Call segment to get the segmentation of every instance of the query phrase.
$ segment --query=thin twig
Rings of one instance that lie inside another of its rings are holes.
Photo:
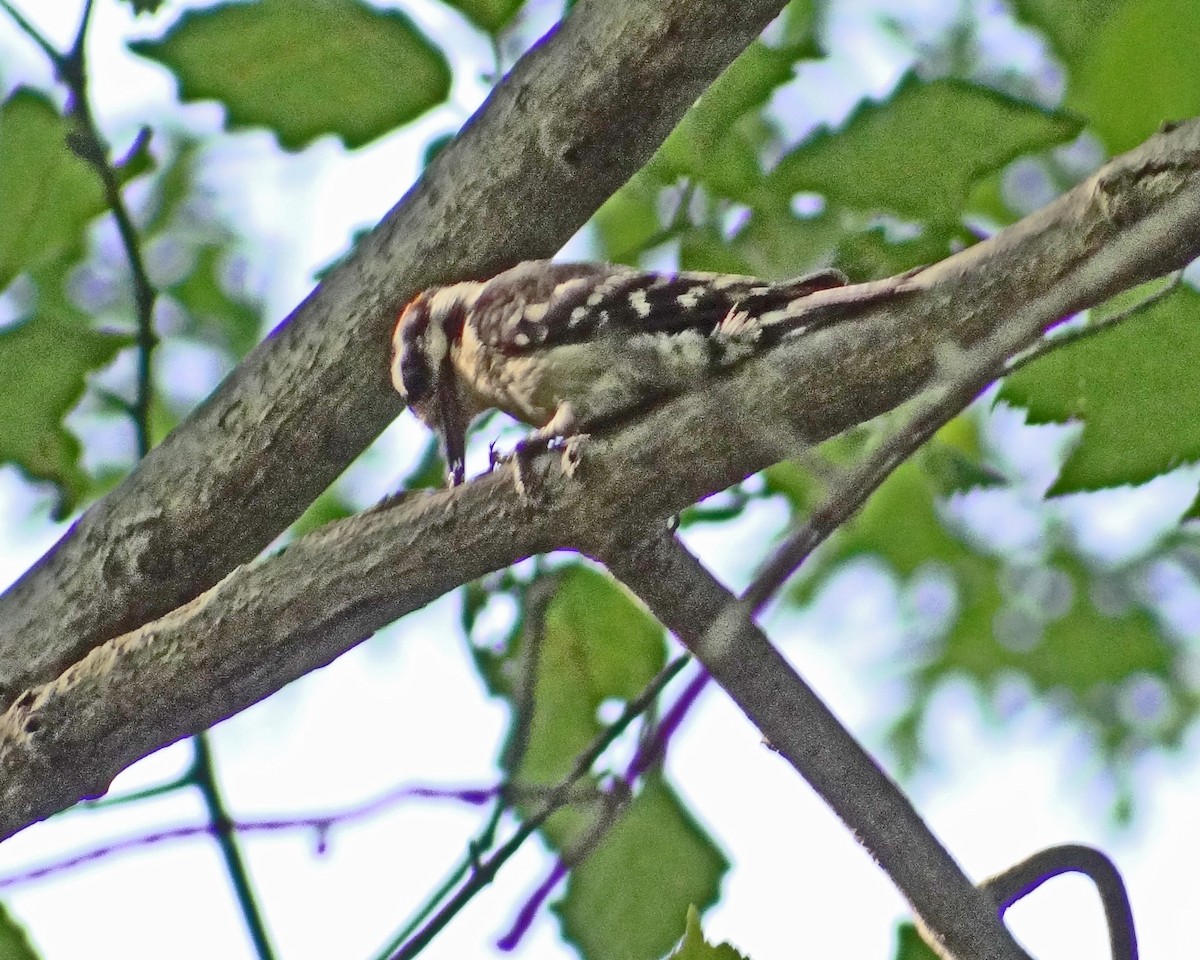
[[[216,783],[214,764],[205,732],[192,737],[194,756],[190,779],[200,792],[229,876],[246,925],[260,960],[272,960],[274,953],[235,835],[234,825]]]
[[[1001,925],[990,897],[975,887],[896,785],[776,649],[737,599],[692,555],[677,537],[656,531],[640,542],[609,543],[600,559],[647,604],[653,614],[684,643],[764,736],[769,746],[786,759],[836,813],[897,886],[928,930],[934,931],[941,956],[1029,960]]]
[[[489,39],[493,62],[491,76],[486,78],[493,88],[500,82],[504,75],[503,56],[499,38],[496,34],[490,34]]]
[[[424,799],[452,800],[469,805],[479,806],[497,797],[501,791],[498,786],[457,788],[417,785],[396,788],[380,796],[347,808],[327,812],[232,821],[232,830],[240,835],[302,830],[314,831],[318,840],[318,852],[322,851],[325,839],[332,828],[375,817],[405,800]],[[202,824],[165,828],[118,840],[57,860],[29,867],[0,877],[0,891],[19,886],[125,852],[167,842],[201,837],[216,837],[217,831],[212,822]],[[135,802],[194,785],[188,775],[174,781],[141,791],[103,801],[77,805],[73,810],[90,810]]]
[[[854,515],[891,474],[943,426],[961,412],[994,380],[1004,372],[1006,361],[1019,344],[1005,326],[982,343],[973,345],[968,353],[955,346],[946,348],[949,370],[936,377],[912,402],[914,409],[906,423],[839,479],[828,496],[774,554],[740,598],[737,607],[747,620],[757,615],[798,567],[837,529]]]
[[[970,356],[954,351],[952,369],[914,401],[916,408],[903,428],[889,437],[856,467],[844,475],[827,498],[774,555],[739,600],[730,600],[715,616],[694,649],[702,654],[707,650],[718,650],[728,645],[730,638],[754,629],[752,621],[782,585],[822,542],[855,514],[892,472],[935,434],[947,422],[966,408],[985,387],[1009,368],[1009,359],[1019,343],[1003,328],[972,349]],[[834,777],[833,768],[848,765],[849,755],[827,744],[828,757],[819,765],[800,771],[837,810],[838,795],[821,790],[815,779]],[[1087,335],[1109,327],[1168,295],[1174,284],[1094,327]],[[1076,340],[1061,336],[1041,341],[1033,350],[1038,356]],[[859,837],[870,838],[872,832],[861,819],[853,815],[846,820]],[[897,790],[890,798],[896,811],[908,806]],[[897,866],[871,849],[893,877]],[[1113,932],[1114,956],[1125,960],[1127,954],[1118,953],[1118,932]],[[1110,930],[1118,931],[1119,923],[1110,920]],[[1127,940],[1132,942],[1132,927]],[[812,693],[803,687],[806,697]]]
[[[892,472],[930,439],[944,425],[961,412],[997,377],[1011,372],[1040,357],[1108,329],[1164,299],[1178,287],[1181,271],[1171,283],[1124,311],[1072,332],[1039,340],[1033,347],[1011,360],[1011,354],[1017,345],[1002,329],[972,350],[971,355],[957,354],[965,362],[912,401],[916,407],[908,422],[836,483],[832,492],[772,557],[740,599],[739,606],[751,617],[757,615],[798,567],[839,527],[854,515]]]
[[[77,124],[79,154],[92,165],[100,179],[130,265],[137,324],[137,368],[135,398],[132,408],[139,460],[145,457],[151,449],[150,410],[153,388],[152,354],[157,341],[153,326],[154,306],[158,295],[148,275],[141,249],[141,240],[123,196],[117,174],[109,159],[110,149],[96,125],[87,96],[87,77],[84,43],[93,0],[86,0],[76,40],[59,73],[72,87],[71,115]],[[200,793],[248,932],[260,960],[273,960],[274,952],[225,803],[218,786],[206,732],[192,737],[193,759],[188,780]]]
[[[538,672],[545,634],[545,611],[557,590],[560,580],[558,576],[539,576],[530,583],[521,587],[521,608],[523,612],[523,622],[520,628],[520,644],[516,688],[513,692],[513,722],[500,755],[500,766],[511,773],[519,769],[523,761],[530,742],[530,731],[536,706],[535,699]]]
[[[387,960],[399,950],[478,863],[481,851],[491,849],[501,819],[508,806],[505,801],[499,800],[495,805],[483,830],[469,843],[466,854],[410,918],[403,927],[376,956],[377,960]]]
[[[687,715],[711,680],[710,676],[702,667],[657,722],[653,723],[643,736],[634,756],[606,794],[601,794],[612,802],[614,789],[620,788],[624,797],[631,796],[636,783],[649,773],[652,767],[661,767],[667,746]],[[497,946],[504,951],[515,949],[535,918],[538,910],[570,868],[577,865],[589,856],[618,821],[612,810],[596,821],[586,838],[573,848],[569,856],[564,855],[557,858],[551,871],[522,905],[508,932],[497,941]]]
[[[64,816],[73,812],[103,810],[135,803],[167,794],[192,784],[186,774],[154,786],[115,796],[105,796],[91,800],[84,800],[56,816]],[[6,884],[0,880],[0,889]]]
[[[148,274],[141,249],[141,240],[123,196],[119,177],[110,159],[111,149],[97,126],[88,97],[86,38],[94,5],[93,0],[85,0],[76,34],[68,53],[60,53],[6,0],[0,0],[5,10],[49,58],[69,92],[67,114],[75,125],[67,143],[93,169],[101,182],[107,206],[112,212],[131,270],[137,329],[137,368],[135,398],[129,411],[135,427],[138,459],[144,458],[151,448],[150,411],[153,387],[152,353],[157,341],[152,322],[157,294]],[[193,760],[189,776],[177,785],[194,785],[200,792],[248,930],[260,960],[272,960],[274,955],[235,835],[233,824],[217,786],[209,747],[204,733],[192,738]]]
[[[509,952],[517,947],[538,915],[546,900],[568,874],[569,867],[562,857],[557,857],[549,872],[534,891],[521,905],[507,932],[497,938],[495,945],[500,951]]]
[[[576,783],[587,775],[596,760],[626,728],[652,704],[662,690],[692,659],[682,655],[663,668],[635,700],[629,702],[618,719],[598,735],[584,751],[580,753],[570,771],[549,794],[539,809],[525,820],[508,841],[486,860],[479,863],[468,882],[405,944],[393,956],[393,960],[409,960],[418,955],[447,924],[485,887],[491,882],[500,868],[547,819],[560,809]]]
[[[78,138],[74,143],[80,155],[92,165],[101,180],[107,204],[113,215],[130,267],[133,288],[136,324],[137,368],[135,398],[131,407],[137,438],[137,447],[139,459],[148,453],[152,444],[149,427],[152,390],[152,356],[157,340],[153,324],[154,309],[158,294],[148,275],[137,230],[123,196],[117,173],[109,159],[110,148],[100,135],[85,95],[83,66],[79,70],[80,84],[73,99],[72,116],[76,122]]]
[[[632,790],[626,781],[618,780],[597,795],[599,811],[591,821],[582,837],[576,840],[569,852],[560,854],[547,875],[524,901],[507,932],[497,939],[496,947],[505,952],[514,950],[528,931],[545,902],[571,870],[590,857],[618,822],[625,809],[632,799]]]
[[[1047,848],[979,884],[994,898],[1001,913],[1054,877],[1069,872],[1078,872],[1092,880],[1100,896],[1108,928],[1112,960],[1138,960],[1138,950],[1131,906],[1120,872],[1110,858],[1095,848],[1078,844],[1069,844]]]
[[[109,159],[110,147],[99,132],[88,100],[85,42],[94,0],[86,0],[71,50],[65,53],[59,51],[7,0],[0,0],[0,5],[21,29],[43,52],[54,66],[59,78],[69,90],[68,116],[76,124],[69,143],[77,154],[94,169],[101,183],[107,206],[112,213],[131,269],[136,317],[138,354],[136,391],[131,413],[135,425],[139,460],[150,449],[149,410],[152,386],[151,355],[156,342],[153,326],[153,314],[157,293],[149,278],[141,251],[141,244],[130,212],[123,198],[117,173]]]
[[[0,6],[14,21],[24,34],[37,45],[57,69],[61,69],[64,58],[63,54],[56,50],[27,19],[6,0],[0,0]]]
[[[994,360],[977,374],[966,377],[957,384],[938,389],[918,410],[904,427],[889,437],[861,463],[845,475],[832,492],[812,513],[806,522],[778,549],[738,601],[738,606],[747,618],[756,616],[800,565],[837,529],[854,515],[894,470],[935,434],[943,425],[968,406],[999,372]]]
[[[511,772],[519,769],[529,742],[529,728],[533,717],[535,684],[544,631],[543,615],[546,604],[552,599],[557,581],[554,577],[538,577],[531,583],[518,585],[523,592],[522,606],[525,611],[519,662],[520,676],[514,695],[514,719],[501,752],[501,767]],[[503,815],[509,808],[513,791],[507,786],[502,790],[485,827],[468,845],[466,855],[431,893],[377,956],[382,960],[391,956],[404,945],[479,861],[480,856],[494,845],[496,830]]]
[[[1166,284],[1129,307],[1114,314],[1044,338],[1006,364],[1005,375],[1011,374],[1051,352],[1076,344],[1108,330],[1137,315],[1173,294],[1182,284],[1183,271],[1175,271]]]
[[[70,51],[66,54],[66,59],[82,65],[84,61],[84,49],[86,37],[91,21],[91,17],[94,4],[94,0],[85,0],[78,27]]]
[[[654,727],[638,748],[624,773],[624,780],[631,785],[654,765],[661,765],[664,761],[667,744],[677,732],[683,721],[710,682],[711,677],[707,670],[700,669]]]

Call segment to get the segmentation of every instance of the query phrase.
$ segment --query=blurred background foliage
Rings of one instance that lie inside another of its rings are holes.
[[[1200,339],[1196,292],[1186,281],[1164,292],[1161,284],[1064,323],[1077,328],[1159,293],[1131,322],[1097,333],[1021,368],[899,470],[805,568],[782,605],[804,611],[850,570],[891,599],[897,640],[877,657],[890,674],[885,742],[901,771],[920,770],[937,691],[962,683],[998,725],[1034,705],[1049,706],[1089,744],[1118,820],[1133,815],[1138,795],[1132,771],[1145,754],[1178,749],[1196,719],[1200,549],[1195,526],[1200,430]],[[861,282],[940,259],[1021,218],[1171,120],[1200,114],[1200,32],[1185,0],[1029,0],[947,3],[917,16],[896,2],[855,23],[908,58],[905,70],[880,82],[844,47],[846,0],[796,0],[705,94],[644,168],[602,207],[571,250],[600,259],[651,267],[738,272],[776,279],[834,265]],[[269,131],[281,151],[303,152],[333,137],[351,151],[395,133],[450,97],[462,61],[397,9],[344,0],[280,0],[190,8],[159,0],[129,0],[153,20],[127,48],[171,71],[181,103],[217,101],[225,130],[196,132],[178,115],[140,117],[147,128],[105,130],[158,297],[152,435],[161,440],[267,332],[272,279],[238,215],[207,175],[215,157],[239,136]],[[134,311],[128,265],[96,175],[73,150],[60,90],[12,86],[0,111],[0,457],[45,491],[50,513],[64,518],[92,503],[133,467]],[[488,691],[512,704],[513,729],[500,769],[528,789],[555,783],[601,727],[606,704],[630,700],[663,665],[671,646],[659,627],[606,575],[567,557],[549,557],[488,578],[463,590],[463,630]],[[655,766],[641,772],[617,822],[593,836],[609,809],[597,799],[555,816],[541,833],[570,863],[569,887],[557,907],[564,935],[588,958],[662,956],[683,932],[686,906],[712,904],[728,863]],[[835,477],[897,423],[884,416],[684,513],[682,530],[712,532],[770,504],[781,534],[819,504]],[[485,84],[512,64],[562,6],[521,0],[445,0],[493,51]],[[380,456],[371,452],[297,522],[293,536],[370,504]],[[407,487],[439,485],[443,472],[434,446],[412,450]],[[599,798],[623,777],[619,749],[597,766],[590,786]],[[666,928],[637,909],[668,897],[680,908]],[[695,928],[679,956],[706,955]],[[638,729],[644,743],[661,713],[652,713]],[[429,137],[426,163],[446,139]],[[920,949],[903,934],[899,955]]]

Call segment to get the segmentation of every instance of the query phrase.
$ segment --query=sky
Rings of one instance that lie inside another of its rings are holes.
[[[215,729],[212,737],[222,786],[238,818],[295,815],[352,806],[405,784],[491,786],[506,717],[474,675],[457,622],[457,599],[448,596],[376,636],[339,660]],[[969,691],[951,685],[937,695],[931,765],[906,787],[933,828],[974,878],[986,876],[1048,844],[1082,841],[1105,848],[1126,874],[1145,956],[1176,956],[1195,946],[1193,870],[1200,846],[1194,799],[1200,791],[1200,762],[1160,758],[1142,764],[1138,817],[1129,829],[1110,825],[1087,752],[1047,707],[1031,709],[999,729],[987,725]],[[673,745],[666,765],[685,800],[735,864],[703,926],[710,941],[728,939],[756,960],[799,956],[888,958],[904,904],[879,869],[722,693],[710,688]],[[353,231],[377,221],[416,175],[423,147],[433,136],[455,129],[482,99],[490,48],[432,0],[403,6],[457,61],[453,100],[402,132],[352,154],[327,139],[296,156],[280,156],[262,132],[235,136],[210,173],[226,205],[245,214],[267,287],[272,324],[308,291],[312,271],[340,254]],[[333,832],[322,855],[310,833],[247,837],[243,847],[280,958],[370,957],[461,855],[483,814],[451,802],[409,802]],[[0,892],[47,960],[83,956],[235,958],[252,955],[214,844],[200,838],[161,843]],[[783,651],[851,728],[876,749],[896,686],[887,663],[900,649],[893,588],[877,573],[863,567],[836,577],[805,615],[776,615],[766,626]],[[119,145],[145,117],[178,110],[166,72],[123,52],[123,39],[157,34],[170,15],[133,22],[121,4],[100,0],[91,37],[94,97],[100,122]],[[61,815],[0,845],[0,877],[118,838],[203,820],[198,796],[185,792],[134,806]],[[830,101],[816,108],[785,90],[777,105],[798,131],[845,112],[860,89],[881,95],[907,65],[900,42],[863,29],[874,5],[866,3],[833,28],[845,53],[829,70]],[[1097,901],[1083,878],[1061,878],[1009,913],[1012,927],[1038,960],[1108,955]],[[485,955],[552,864],[546,850],[529,843],[502,874],[425,952],[431,959]],[[14,581],[66,528],[47,521],[47,497],[27,486],[11,467],[0,467],[0,587]],[[759,556],[786,519],[778,505],[759,504],[734,528],[690,531],[691,544],[730,587],[744,586],[749,570],[732,558]],[[419,446],[421,431],[406,415],[391,428],[345,482],[367,503],[396,485]],[[0,18],[0,79],[51,89],[52,76],[40,54]],[[190,754],[177,744],[129,768],[112,787],[119,794],[179,775]],[[60,46],[72,36],[78,4],[64,0],[40,4],[16,3]],[[551,915],[543,913],[518,953],[527,958],[567,957]],[[221,112],[211,104],[182,108],[194,130],[219,130]],[[1037,45],[1014,31],[1011,56],[1037,57]],[[1132,530],[1144,522],[1129,501],[1113,511]],[[221,370],[200,373],[199,392],[212,388]],[[936,18],[940,5],[922,2],[912,15]],[[571,242],[573,255],[587,256],[587,236]]]

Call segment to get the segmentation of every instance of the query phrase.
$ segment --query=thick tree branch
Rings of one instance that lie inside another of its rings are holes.
[[[1028,958],[1005,931],[991,897],[977,889],[931,832],[900,790],[864,750],[750,619],[728,615],[738,608],[738,601],[674,537],[656,536],[640,544],[619,545],[600,559],[644,600],[658,619],[684,643],[763,734],[770,746],[794,767],[844,822],[905,895],[942,956],[964,960],[980,958]]]
[[[188,605],[96,649],[57,678],[26,693],[0,720],[0,837],[81,799],[101,793],[119,770],[153,750],[223,719],[336,657],[375,630],[469,580],[535,553],[567,545],[601,557],[679,510],[796,450],[873,416],[920,391],[950,343],[975,343],[1005,326],[1017,347],[1026,346],[1056,319],[1161,273],[1177,269],[1200,254],[1200,121],[1191,121],[1123,156],[1050,206],[985,242],[903,281],[823,292],[809,297],[814,316],[842,313],[840,323],[787,342],[699,393],[667,401],[624,429],[591,439],[575,477],[563,478],[548,453],[532,466],[545,472],[537,502],[521,500],[507,468],[451,491],[417,495],[318,530],[261,564],[240,569]]]
[[[908,899],[926,936],[942,957],[961,960],[979,957],[1025,957],[1000,924],[992,899],[981,896],[900,791],[754,624],[754,619],[796,568],[843,523],[850,519],[893,471],[969,403],[997,375],[1016,348],[1015,330],[1002,326],[966,356],[956,356],[912,405],[918,407],[908,421],[862,462],[839,479],[827,497],[763,567],[740,599],[722,587],[677,539],[660,534],[627,544],[611,543],[606,554],[599,557],[701,661],[777,752],[784,756],[837,814]]]
[[[580,0],[564,23],[526,55],[420,181],[357,248],[178,430],[174,431],[118,488],[93,507],[0,601],[0,708],[32,685],[49,680],[101,641],[134,628],[186,602],[267,546],[401,410],[387,377],[387,327],[403,303],[421,288],[446,279],[490,275],[520,259],[552,255],[606,198],[641,166],[699,94],[781,9],[784,0]]]

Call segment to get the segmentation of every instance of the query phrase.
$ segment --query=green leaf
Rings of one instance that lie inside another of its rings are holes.
[[[1023,154],[1072,140],[1082,128],[1079,121],[1065,114],[1052,112],[979,86],[952,79],[923,82],[910,75],[886,102],[863,106],[853,114],[843,130],[822,132],[784,157],[770,178],[775,188],[794,192],[814,192],[824,195],[832,205],[871,211],[889,211],[906,220],[940,223],[957,221],[975,180]]]
[[[668,960],[749,960],[744,955],[727,943],[716,945],[709,944],[704,938],[701,926],[699,912],[693,904],[688,908],[685,934],[682,942]]]
[[[588,960],[653,960],[664,955],[683,935],[688,905],[697,904],[702,909],[716,901],[721,878],[729,866],[725,858],[688,814],[676,795],[661,778],[652,776],[592,853],[572,869],[564,899],[554,907],[562,921],[564,937]]]
[[[217,345],[231,350],[236,357],[243,357],[258,342],[262,318],[262,304],[232,293],[223,275],[223,265],[228,251],[220,244],[203,244],[196,252],[196,261],[192,270],[178,282],[163,292],[175,298],[187,317],[187,331],[206,333]]]
[[[915,267],[939,261],[950,255],[956,245],[965,248],[975,241],[954,225],[947,223],[921,226],[916,236],[895,236],[893,231],[882,225],[871,224],[861,229],[847,228],[837,244],[835,264],[853,278],[871,279],[897,274]]]
[[[489,689],[512,703],[513,723],[500,763],[515,783],[531,786],[555,784],[571,769],[577,756],[603,728],[596,713],[605,700],[628,700],[637,695],[665,663],[666,647],[663,629],[623,587],[604,574],[579,564],[524,584],[499,585],[521,603],[519,621],[502,652],[476,647],[471,648]],[[578,804],[557,813],[543,828],[543,834],[557,849],[564,849],[594,824],[598,809]],[[470,597],[472,609],[477,612],[486,597]]]
[[[1180,465],[1200,460],[1200,295],[1183,286],[1168,298],[1150,306],[1140,315],[1082,341],[1054,351],[1006,379],[1000,398],[1028,409],[1031,424],[1081,419],[1085,425],[1081,438],[1049,493],[1053,495],[1127,484],[1140,484]]]
[[[762,149],[772,136],[772,130],[759,111],[776,88],[790,79],[798,58],[817,54],[811,44],[780,51],[756,40],[714,82],[667,139],[652,162],[656,170],[667,171],[663,179],[684,176],[703,183],[720,196],[750,202],[763,178]]]
[[[601,730],[596,711],[605,699],[633,699],[665,664],[666,649],[663,628],[617,583],[604,574],[583,566],[573,566],[564,571],[542,619],[534,692],[534,712],[529,724],[528,743],[517,779],[525,783],[555,783],[569,771],[577,755]]]
[[[0,106],[0,291],[7,287],[19,273],[33,269],[50,260],[83,250],[84,226],[107,208],[98,175],[65,144],[71,126],[42,95],[19,88]]]
[[[1094,573],[1073,556],[1061,553],[1051,558],[1051,571],[1066,576],[1071,587],[1072,601],[1065,614],[1048,622],[1041,642],[1024,656],[1023,670],[1040,689],[1067,689],[1082,701],[1095,690],[1115,685],[1127,678],[1140,674],[1170,679],[1178,654],[1148,609],[1132,601],[1122,610],[1102,610],[1095,601],[1100,583]]]
[[[1194,29],[1180,28],[1184,24],[1194,24],[1197,10],[1191,0],[1142,0],[1126,3],[1097,29],[1087,57],[1073,64],[1067,104],[1088,117],[1090,124],[1113,153],[1132,148],[1155,132],[1164,121],[1183,119],[1200,112],[1200,37]]]
[[[297,150],[324,134],[338,135],[351,149],[362,145],[413,119],[447,97],[451,73],[444,55],[398,10],[376,10],[354,0],[262,0],[256,3],[225,4],[186,12],[161,40],[131,42],[131,50],[167,66],[179,79],[181,98],[187,101],[214,99],[225,104],[231,127],[265,126],[275,131],[283,148]]]
[[[776,23],[778,36],[782,45],[786,47],[797,47],[810,44],[815,48],[817,42],[814,36],[817,17],[817,5],[815,0],[790,0],[778,17]]]
[[[944,497],[981,487],[994,487],[1004,485],[1006,481],[1004,476],[984,462],[977,417],[969,415],[957,417],[941,428],[930,443],[926,444],[919,453],[922,468],[933,484],[937,494]]]
[[[767,102],[774,90],[791,79],[798,60],[818,57],[819,51],[809,39],[784,48],[775,48],[756,40],[731,64],[703,94],[664,143],[655,159],[672,170],[698,175],[719,168],[720,159],[714,155],[727,147],[730,134],[735,124],[748,115],[756,115]]]
[[[998,576],[1000,570],[992,563],[990,571],[980,567],[978,572],[997,584],[990,601],[952,629],[937,657],[921,671],[930,678],[954,674],[969,676],[984,689],[991,689],[1013,670],[1026,678],[1037,692],[1069,691],[1077,708],[1087,710],[1094,691],[1114,686],[1138,673],[1160,677],[1169,683],[1176,656],[1147,609],[1133,604],[1119,613],[1101,611],[1093,601],[1097,584],[1094,574],[1075,557],[1060,551],[1047,564]],[[1118,716],[1096,716],[1106,725],[1122,722]],[[1023,614],[1017,619],[997,616],[1002,612]],[[1006,592],[999,589],[1001,578],[1009,584]],[[990,609],[987,620],[977,615]]]
[[[1137,567],[1123,574],[1093,571],[1077,557],[1060,548],[1038,566],[1005,568],[1003,563],[962,546],[936,559],[947,565],[958,587],[959,616],[916,673],[909,707],[892,728],[893,744],[912,757],[921,716],[935,686],[948,678],[965,677],[982,693],[989,696],[1004,689],[1013,676],[1020,676],[1039,697],[1048,698],[1083,727],[1107,760],[1121,765],[1150,745],[1176,747],[1197,713],[1198,697],[1188,682],[1184,657],[1131,584],[1142,575]],[[1149,687],[1156,691],[1157,716],[1139,717],[1137,704],[1123,705],[1120,692]]]
[[[736,247],[726,242],[714,227],[694,227],[683,232],[679,239],[679,267],[683,270],[696,270],[730,274],[753,275],[753,270],[749,263],[740,256]]]
[[[1127,4],[1129,0],[1014,0],[1014,9],[1020,19],[1042,30],[1058,54],[1066,60],[1068,67],[1073,67],[1081,56],[1085,56],[1088,48],[1094,41],[1097,32],[1115,13]]]
[[[234,225],[225,218],[204,188],[202,168],[205,157],[200,144],[185,138],[170,142],[166,160],[150,181],[151,190],[141,210],[142,248],[151,255],[160,247],[172,251],[170,259],[181,265],[171,277],[160,279],[160,307],[174,307],[178,311],[171,314],[171,336],[196,339],[241,359],[260,340],[264,305],[260,297],[235,281],[243,242]],[[119,266],[127,295],[125,301],[115,306],[109,316],[123,321],[133,313],[132,280],[124,263]]]
[[[1019,676],[1037,696],[1047,698],[1082,727],[1109,762],[1123,765],[1150,745],[1176,747],[1196,715],[1200,700],[1188,680],[1185,652],[1174,643],[1133,585],[1145,574],[1141,566],[1117,573],[1091,570],[1079,557],[1060,547],[1037,566],[1016,567],[973,546],[938,507],[937,486],[924,474],[925,456],[901,465],[870,499],[857,517],[841,529],[809,562],[808,577],[789,591],[792,600],[807,601],[834,570],[853,558],[868,557],[881,561],[904,587],[920,575],[939,573],[954,591],[954,605],[941,634],[932,635],[928,621],[914,639],[910,693],[904,709],[889,726],[889,741],[904,766],[911,768],[921,756],[919,737],[934,690],[947,679],[966,679],[979,694],[985,708]],[[787,495],[804,511],[819,499],[819,489],[809,474],[789,463],[767,470],[767,486]],[[976,440],[950,432],[937,439],[969,453]],[[1045,536],[1050,543],[1071,543],[1068,536],[1048,517]],[[1138,690],[1150,690],[1154,715],[1138,716]],[[990,496],[978,489],[968,496]]]
[[[659,194],[668,184],[648,168],[644,168],[603,204],[593,217],[600,257],[607,262],[636,265],[640,254],[666,239],[658,211]]]
[[[441,454],[437,438],[431,435],[427,440],[421,456],[411,472],[405,477],[400,486],[402,490],[439,489],[446,485],[447,470],[445,461]]]
[[[1018,213],[1013,210],[1005,185],[1005,171],[997,170],[985,175],[976,181],[965,203],[965,215],[977,221],[981,219],[990,226],[1000,227],[1009,225],[1019,219]]]
[[[292,536],[298,538],[328,523],[348,517],[356,512],[353,506],[345,500],[339,492],[331,488],[319,495],[289,529]]]
[[[897,945],[893,960],[938,960],[937,955],[922,939],[914,924],[907,922],[900,924],[897,931]]]
[[[133,9],[135,15],[139,15],[143,13],[156,13],[163,4],[165,0],[125,0]]]
[[[25,931],[8,912],[4,905],[0,903],[0,960],[39,960],[39,955],[30,942]]]
[[[46,269],[34,278],[39,281],[37,305],[31,314],[12,326],[0,329],[0,411],[0,462],[15,462],[30,478],[54,482],[61,492],[55,515],[61,518],[70,512],[87,491],[88,480],[80,465],[80,442],[64,427],[63,420],[84,394],[87,374],[109,364],[120,350],[134,342],[130,335],[96,331],[66,300],[61,291],[61,271]]]
[[[816,452],[822,467],[815,469],[812,459],[780,461],[763,472],[765,495],[779,494],[786,498],[795,514],[806,515],[819,505],[829,492],[826,481],[829,476],[842,470],[864,453],[865,441],[875,432],[870,426],[860,425],[822,443]],[[819,565],[810,560],[804,565],[810,569]]]
[[[1130,149],[1147,138],[1165,121],[1182,119],[1200,113],[1200,33],[1184,26],[1195,22],[1196,10],[1193,0],[1023,0],[1017,5],[1020,16],[1043,29],[1066,62],[1069,83],[1066,106],[1083,115],[1113,153]]]
[[[938,514],[932,484],[917,462],[910,461],[901,465],[871,497],[856,519],[840,532],[824,555],[823,563],[840,562],[861,555],[879,556],[903,579],[910,577],[932,559],[943,559],[961,549],[961,544],[947,531]]]
[[[771,200],[762,196],[764,147],[776,137],[762,110],[775,89],[792,78],[796,61],[818,55],[810,34],[811,4],[794,2],[788,8],[785,47],[775,48],[756,40],[701,97],[668,138],[648,165],[605,203],[594,219],[603,258],[615,262],[636,263],[640,254],[673,237],[660,216],[659,196],[665,188],[687,183],[703,185],[708,194],[749,203]],[[687,229],[691,224],[686,216],[676,217],[675,232]],[[781,272],[793,274],[804,265],[792,263]]]
[[[781,278],[832,264],[839,243],[845,235],[845,225],[839,217],[824,215],[803,218],[795,216],[785,205],[770,204],[755,209],[750,220],[730,243],[731,250],[748,265],[750,274],[770,278]]]
[[[1188,678],[1185,655],[1162,629],[1155,615],[1138,600],[1136,590],[1114,575],[1091,571],[1076,557],[1059,550],[1043,566],[1022,571],[1011,570],[999,577],[981,570],[989,584],[1006,583],[987,618],[963,618],[946,638],[938,653],[918,671],[909,711],[896,727],[913,730],[935,684],[949,677],[968,677],[981,693],[1002,691],[1014,675],[1022,677],[1034,692],[1071,716],[1119,774],[1149,746],[1177,748],[1192,725],[1200,702]],[[976,566],[989,562],[977,557]]]
[[[525,0],[443,0],[447,5],[461,12],[467,20],[477,27],[491,35],[496,36],[510,22]]]
[[[203,159],[203,148],[200,142],[187,137],[171,140],[169,155],[152,180],[152,188],[143,213],[143,233],[147,237],[196,218],[190,206],[201,194],[196,182]],[[205,209],[210,204],[197,204]]]

